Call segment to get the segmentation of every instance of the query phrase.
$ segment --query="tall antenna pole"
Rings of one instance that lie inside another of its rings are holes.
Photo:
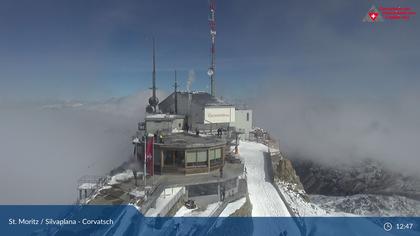
[[[174,74],[175,78],[173,79],[175,79],[174,84],[174,96],[175,96],[174,98],[175,102],[174,101],[175,108],[174,106],[175,114],[179,113],[178,112],[178,96],[177,91],[178,87],[177,80],[177,72],[175,69]]]
[[[211,63],[210,67],[208,71],[208,75],[210,76],[211,84],[211,95],[213,96],[217,95],[215,93],[215,44],[216,30],[215,11],[215,0],[209,0],[210,11],[209,20],[210,31],[211,41]]]
[[[156,96],[156,71],[155,44],[155,40],[153,37],[153,57],[152,61],[153,65],[152,78],[152,97],[149,98],[149,105],[146,109],[147,112],[150,113],[156,113],[157,111],[157,106],[159,103],[159,101],[157,97]]]
[[[156,98],[156,66],[155,49],[155,40],[153,37],[153,70],[152,75],[153,83],[152,85],[153,95],[152,95],[155,100]],[[156,105],[155,103],[154,108],[156,108],[157,103]]]

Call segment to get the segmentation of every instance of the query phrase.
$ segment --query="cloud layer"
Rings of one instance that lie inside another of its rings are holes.
[[[41,106],[28,105],[19,107],[15,106],[1,108],[0,125],[0,148],[1,152],[0,161],[0,185],[1,189],[0,204],[60,204],[71,203],[77,199],[77,180],[84,175],[103,175],[131,157],[133,150],[131,143],[131,136],[135,134],[137,123],[143,116],[147,99],[150,95],[148,90],[130,96],[96,103],[58,103]]]
[[[282,86],[278,85],[264,91],[264,98],[259,99],[254,105],[256,112],[257,124],[269,129],[279,140],[283,150],[291,156],[299,156],[332,164],[355,161],[365,158],[371,158],[385,162],[390,167],[395,168],[400,171],[408,171],[416,174],[419,159],[418,148],[418,140],[420,140],[420,97],[417,86],[396,92],[390,96],[378,98],[371,97],[345,98],[336,98],[299,87],[293,86]]]

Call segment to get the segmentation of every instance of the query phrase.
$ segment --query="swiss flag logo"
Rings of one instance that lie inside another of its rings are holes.
[[[368,13],[369,17],[373,20],[371,21],[375,21],[377,18],[379,14],[376,12],[370,12]]]
[[[377,22],[381,22],[385,20],[383,18],[380,11],[374,6],[372,6],[367,13],[363,19],[364,22],[368,22],[372,23]]]

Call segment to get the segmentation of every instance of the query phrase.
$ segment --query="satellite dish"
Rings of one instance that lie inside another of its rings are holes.
[[[209,76],[212,76],[214,73],[213,69],[211,68],[210,68],[207,73]]]

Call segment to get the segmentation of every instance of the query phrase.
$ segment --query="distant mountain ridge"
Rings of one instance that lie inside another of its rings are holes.
[[[387,168],[378,161],[366,159],[361,161],[350,164],[333,166],[319,163],[301,158],[293,158],[293,165],[306,191],[310,196],[310,201],[328,212],[343,212],[357,215],[372,216],[416,216],[420,215],[420,178],[415,176],[410,176],[395,172]]]
[[[323,209],[330,212],[343,212],[365,216],[420,216],[420,202],[406,197],[395,195],[391,196],[368,194],[357,194],[350,196],[339,196],[339,197],[320,195],[311,195],[310,197],[311,201]]]
[[[411,176],[393,171],[386,167],[378,161],[367,159],[345,165],[328,166],[313,161],[300,158],[293,158],[292,161],[298,175],[306,191],[310,194],[318,194],[334,196],[345,196],[357,194],[370,194],[393,195],[399,195],[418,200],[420,200],[420,178],[416,176]]]

